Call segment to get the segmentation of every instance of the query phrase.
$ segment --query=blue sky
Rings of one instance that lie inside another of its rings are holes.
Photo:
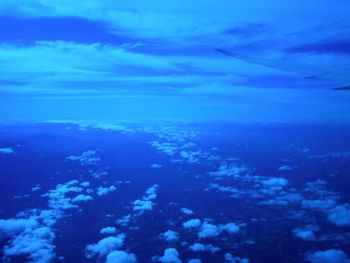
[[[220,120],[243,121],[315,121],[329,122],[350,120],[350,91],[331,91],[334,87],[350,84],[350,21],[349,16],[350,2],[345,0],[279,1],[275,0],[263,1],[243,0],[159,1],[64,1],[44,0],[12,1],[2,0],[0,4],[0,114],[2,120],[34,120],[75,119],[112,121],[117,119],[132,120]],[[248,61],[233,59],[214,51],[217,47],[240,53]],[[304,78],[315,75],[321,75],[315,79]]]

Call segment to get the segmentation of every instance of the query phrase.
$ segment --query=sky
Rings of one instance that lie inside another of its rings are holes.
[[[0,121],[57,120],[66,119],[100,121],[127,120],[177,120],[196,121],[200,120],[250,122],[254,121],[311,122],[350,122],[350,91],[333,91],[334,88],[350,84],[350,2],[346,0],[299,0],[287,1],[271,0],[267,1],[245,0],[196,0],[192,1],[144,0],[135,1],[89,0],[82,1],[64,0],[1,0],[0,8]],[[239,54],[239,59],[229,57],[217,52],[218,47]]]

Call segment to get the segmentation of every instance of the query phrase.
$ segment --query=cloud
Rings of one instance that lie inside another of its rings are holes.
[[[303,240],[308,241],[312,241],[316,240],[315,231],[318,229],[313,226],[308,226],[304,228],[297,228],[292,231],[294,236]]]
[[[308,260],[312,263],[350,263],[350,259],[349,258],[344,252],[345,251],[333,249],[328,249],[330,250],[321,251],[317,251],[313,253],[308,256]]]
[[[190,263],[201,263],[203,262],[199,259],[191,259],[187,262]]]
[[[6,147],[4,148],[0,148],[0,154],[4,154],[5,155],[14,153],[14,150],[12,148]]]
[[[22,232],[27,229],[32,229],[38,227],[38,223],[36,219],[33,217],[31,217],[27,219],[18,218],[20,219],[11,219],[3,220],[5,219],[0,219],[0,233],[1,233],[0,237],[4,236],[6,237],[10,237],[17,234]]]
[[[229,223],[225,225],[220,225],[221,230],[224,231],[225,231],[230,234],[235,234],[239,232],[240,231],[240,227],[237,224],[233,223]]]
[[[201,225],[201,220],[199,219],[192,219],[190,220],[189,220],[183,223],[183,227],[186,229],[199,228]]]
[[[153,210],[153,208],[154,204],[152,200],[156,199],[157,195],[157,191],[159,187],[160,186],[156,184],[146,190],[145,194],[140,201],[140,199],[135,200],[132,204],[133,204],[133,209],[134,211],[138,211],[142,214],[144,212],[148,210]]]
[[[156,164],[153,164],[149,167],[154,168],[162,168],[162,165],[158,164],[154,163]]]
[[[279,169],[277,170],[282,171],[288,171],[293,170],[293,167],[289,165],[283,165],[277,168]]]
[[[205,222],[204,222],[201,227],[198,233],[198,237],[201,238],[208,238],[215,237],[219,235],[220,235],[221,231],[220,227],[219,227],[216,225]]]
[[[115,227],[109,227],[111,226],[103,228],[100,230],[100,234],[107,234],[105,235],[115,234],[117,230]]]
[[[85,254],[87,258],[90,258],[94,256],[102,257],[105,256],[114,250],[116,250],[123,246],[124,242],[125,236],[124,234],[119,234],[121,235],[107,237],[99,241],[95,244],[91,244],[87,246],[85,250]]]
[[[4,247],[4,254],[5,258],[13,256],[25,255],[29,255],[30,261],[28,261],[34,263],[43,262],[51,262],[55,254],[54,251],[55,246],[52,243],[55,236],[53,232],[50,228],[46,227],[38,227],[37,229],[24,231],[11,240],[9,244]]]
[[[249,263],[250,261],[249,259],[245,258],[238,257],[233,255],[230,253],[226,253],[224,257],[225,257],[225,262],[230,263]]]
[[[311,210],[318,211],[326,212],[328,211],[336,205],[336,201],[332,199],[325,200],[319,199],[312,199],[310,200],[303,200],[302,203],[301,202],[303,208],[306,208]]]
[[[168,242],[176,241],[179,240],[179,234],[176,232],[171,230],[167,230],[164,234],[163,232],[163,238]]]
[[[88,195],[81,194],[77,196],[72,199],[72,202],[85,202],[93,200],[92,196]]]
[[[334,224],[338,226],[350,226],[350,205],[346,204],[344,205],[338,205],[332,209],[331,209],[329,214],[328,215],[328,220]]]
[[[55,255],[53,242],[55,235],[51,227],[52,223],[55,223],[57,219],[55,214],[48,210],[45,211],[33,210],[23,214],[24,218],[0,220],[0,238],[5,237],[9,239],[8,243],[3,247],[4,259],[6,259],[17,256],[27,256],[32,263],[41,262],[46,263],[50,262]]]
[[[67,157],[66,159],[72,161],[78,161],[80,162],[82,166],[92,165],[96,165],[101,159],[95,155],[98,153],[94,150],[89,150],[84,152],[80,155],[76,156],[72,155]]]
[[[116,250],[111,252],[107,255],[106,262],[107,263],[136,263],[137,261],[136,257],[134,254],[130,254],[124,251]]]
[[[208,251],[212,253],[215,253],[221,250],[219,247],[215,246],[214,246],[211,244],[207,244],[205,245],[201,243],[195,243],[189,247],[190,249],[191,250],[195,252],[206,251]]]
[[[108,194],[108,193],[116,191],[118,189],[113,185],[112,185],[108,187],[98,187],[97,191],[97,195],[100,196],[102,196]]]
[[[165,248],[164,255],[158,259],[162,263],[180,263],[182,262],[180,258],[179,259],[179,254],[177,250],[174,248],[167,248],[166,250]]]
[[[194,213],[191,209],[185,208],[181,208],[180,210],[183,214],[188,215],[192,215]]]
[[[22,256],[27,257],[33,263],[51,263],[55,255],[54,249],[55,249],[54,241],[55,235],[53,227],[64,214],[67,209],[77,208],[78,206],[72,204],[74,198],[67,197],[67,195],[81,192],[83,189],[77,186],[79,182],[76,180],[72,180],[62,184],[58,184],[55,189],[50,190],[42,196],[48,198],[48,207],[50,208],[45,210],[35,209],[19,213],[18,218],[0,219],[0,238],[6,238],[8,241],[4,248],[4,259],[7,259],[11,257]]]

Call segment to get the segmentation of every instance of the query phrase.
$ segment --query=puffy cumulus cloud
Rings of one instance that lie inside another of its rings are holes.
[[[303,240],[310,241],[315,240],[315,234],[314,232],[310,230],[300,229],[294,229],[293,232],[294,236]]]
[[[349,226],[350,224],[350,205],[348,204],[344,204],[346,205],[338,205],[332,209],[330,211],[328,215],[328,220],[334,224],[338,226]]]
[[[288,180],[284,178],[272,177],[271,177],[261,180],[261,184],[262,188],[261,187],[260,192],[265,193],[263,194],[273,195],[277,192],[283,190],[283,188],[287,186],[288,182]]]
[[[14,150],[13,149],[8,147],[3,147],[5,148],[0,148],[0,154],[4,154],[5,155],[14,153]]]
[[[226,253],[224,256],[225,260],[226,263],[249,263],[250,261],[250,260],[246,258],[242,258],[237,256],[234,256],[234,255],[230,253]]]
[[[222,231],[220,227],[216,225],[205,222],[204,222],[201,227],[198,233],[198,237],[201,238],[209,238],[214,237],[220,235],[221,231]]]
[[[296,237],[306,241],[311,241],[316,240],[315,231],[319,230],[318,229],[318,227],[311,225],[307,226],[306,227],[293,229],[292,234]]]
[[[178,251],[174,248],[168,248],[164,250],[164,255],[159,258],[159,262],[164,263],[180,263],[183,261],[179,258],[179,254]]]
[[[136,256],[133,254],[125,252],[127,251],[116,250],[111,252],[107,255],[106,262],[107,263],[136,263],[137,261]]]
[[[90,182],[86,181],[82,182],[80,185],[83,187],[89,187],[90,186]]]
[[[15,220],[14,218],[3,220],[5,219],[0,219],[0,237],[9,237],[17,234],[27,229],[33,229],[37,227],[38,226],[38,222],[35,217],[31,217],[27,219],[20,218]]]
[[[77,196],[72,199],[72,202],[85,202],[93,200],[92,196],[88,195],[81,194]]]
[[[118,249],[123,246],[124,242],[125,236],[124,234],[119,234],[121,235],[107,237],[99,241],[95,244],[88,244],[85,250],[85,254],[87,258],[92,258],[93,256],[97,256],[101,257],[105,256],[111,252]]]
[[[191,259],[187,262],[190,263],[201,263],[203,262],[199,259]]]
[[[63,184],[58,184],[55,189],[49,190],[49,192],[41,196],[48,198],[48,203],[49,209],[43,210],[37,209],[33,209],[26,212],[21,212],[18,216],[18,218],[2,219],[0,221],[0,237],[6,237],[8,241],[4,248],[4,259],[7,259],[11,257],[21,256],[28,257],[29,262],[41,263],[52,262],[52,260],[55,255],[54,249],[55,247],[53,243],[55,236],[53,227],[59,219],[63,217],[65,210],[73,208],[77,208],[77,206],[72,204],[72,199],[66,196],[68,194],[77,193],[83,190],[77,186],[78,182],[76,179]]]
[[[114,191],[118,190],[117,189],[114,185],[112,185],[108,187],[98,187],[97,191],[97,195],[100,196],[102,196]]]
[[[183,226],[185,229],[198,228],[200,227],[202,222],[201,221],[200,219],[193,219],[189,220],[183,223]]]
[[[214,246],[211,244],[205,244],[207,245],[200,243],[195,243],[189,247],[189,249],[196,252],[203,251],[208,251],[212,253],[215,253],[221,250],[219,247],[215,246]]]
[[[77,208],[77,206],[72,204],[72,200],[71,198],[66,196],[67,194],[72,193],[78,193],[84,190],[80,187],[76,186],[77,183],[78,185],[78,180],[72,180],[64,184],[58,184],[55,189],[51,190],[46,194],[43,196],[47,196],[49,200],[49,207],[55,210],[55,211],[59,211],[68,209],[73,208]]]
[[[80,155],[75,156],[75,155],[68,156],[66,159],[72,161],[79,161],[82,166],[93,165],[97,164],[101,159],[95,155],[98,153],[94,150],[89,150],[84,152]]]
[[[160,186],[156,184],[146,190],[145,195],[140,199],[135,200],[132,204],[133,204],[133,210],[136,211],[137,211],[142,214],[144,212],[148,210],[153,210],[153,206],[154,206],[153,200],[157,198],[157,191],[159,187]]]
[[[163,238],[168,242],[177,241],[179,239],[179,235],[178,232],[173,231],[171,230],[167,230],[166,232],[162,234]]]
[[[191,209],[185,208],[181,208],[180,210],[183,214],[188,215],[192,215],[194,213]]]
[[[43,263],[50,262],[55,255],[53,242],[55,235],[51,228],[52,222],[50,219],[53,213],[44,213],[38,210],[32,210],[22,215],[27,217],[24,218],[0,220],[0,238],[5,237],[9,239],[3,250],[4,255],[4,259],[8,259],[12,257],[25,256],[29,258],[29,262],[41,262]],[[57,218],[53,218],[54,223]]]
[[[148,200],[152,200],[156,198],[157,196],[157,191],[159,187],[160,186],[156,184],[146,190],[145,195],[143,198],[143,199]]]
[[[115,227],[106,227],[104,228],[103,228],[100,230],[100,234],[108,234],[106,235],[114,234],[118,231],[117,230]]]
[[[133,209],[134,211],[138,211],[143,212],[147,210],[153,210],[153,207],[154,203],[152,201],[148,200],[138,200],[140,199],[133,201]]]
[[[192,219],[183,223],[183,227],[186,229],[194,229],[199,230],[197,234],[199,238],[209,238],[219,236],[222,232],[226,232],[229,234],[235,234],[239,232],[240,230],[240,226],[234,223],[222,224],[217,225],[215,224],[210,223],[206,221],[203,222],[199,219]]]
[[[13,256],[29,255],[30,260],[29,262],[37,263],[40,262],[51,262],[55,254],[54,251],[55,246],[52,244],[55,236],[53,232],[50,228],[46,227],[39,227],[33,230],[24,231],[11,240],[9,244],[5,246],[3,251],[6,259]]]
[[[233,223],[227,223],[229,224],[221,225],[220,226],[221,230],[224,231],[225,231],[230,234],[235,234],[239,232],[240,231],[240,227],[237,224]]]
[[[341,250],[332,249],[328,249],[330,250],[321,251],[317,251],[313,253],[312,253],[308,256],[308,260],[312,263],[350,263],[350,260],[347,254],[343,253],[345,252]]]

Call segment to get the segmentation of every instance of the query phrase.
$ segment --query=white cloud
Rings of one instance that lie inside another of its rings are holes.
[[[101,240],[97,243],[88,245],[85,250],[85,254],[87,258],[90,258],[97,255],[97,256],[101,257],[105,256],[114,250],[116,250],[123,246],[124,242],[125,236],[124,234],[119,234],[121,235],[107,237]]]
[[[78,161],[80,162],[82,166],[92,165],[96,165],[101,159],[98,157],[96,155],[97,152],[93,150],[89,150],[82,153],[82,154],[77,156],[73,155],[67,157],[66,159],[69,160],[74,161]]]
[[[146,190],[145,194],[140,201],[140,199],[135,200],[132,204],[133,204],[133,209],[134,211],[138,211],[142,214],[143,212],[153,210],[154,203],[151,201],[157,198],[157,191],[159,187],[160,186],[156,184]]]
[[[125,216],[124,216],[121,218],[117,220],[116,219],[116,223],[120,225],[125,226],[130,222],[131,215],[130,214]]]
[[[80,185],[84,187],[89,187],[90,186],[90,182],[86,181],[84,183],[83,181]]]
[[[31,191],[34,192],[36,192],[40,190],[41,189],[40,185],[36,184],[38,185],[36,185],[33,187],[32,187]]]
[[[308,241],[312,241],[316,239],[315,232],[314,234],[315,230],[311,228],[297,228],[292,231],[294,236],[303,240]]]
[[[240,231],[240,227],[237,224],[233,223],[229,223],[225,225],[220,225],[221,230],[225,231],[230,234],[235,234],[239,232]]]
[[[312,210],[326,212],[328,211],[336,205],[336,201],[332,199],[323,200],[321,199],[315,199],[311,200],[303,200],[302,203],[301,202],[303,208],[306,208]]]
[[[279,169],[277,170],[282,171],[288,171],[293,170],[293,167],[289,165],[283,165],[277,168]]]
[[[93,200],[93,198],[89,195],[87,195],[81,194],[77,196],[72,199],[72,202],[85,202]]]
[[[201,263],[203,262],[199,259],[191,259],[187,262],[190,263]]]
[[[30,261],[28,262],[37,263],[47,263],[51,262],[55,254],[54,251],[55,246],[52,243],[55,236],[53,232],[50,228],[46,227],[39,227],[32,230],[32,229],[24,231],[20,234],[15,236],[10,242],[9,244],[4,247],[4,254],[6,259],[12,256],[29,255]]]
[[[64,184],[58,184],[55,189],[51,190],[46,194],[42,195],[44,197],[48,197],[48,205],[50,209],[43,210],[35,209],[19,213],[18,218],[2,219],[0,221],[0,237],[7,237],[8,241],[4,248],[4,258],[7,259],[11,257],[20,256],[28,257],[31,263],[47,263],[52,262],[52,260],[55,255],[53,242],[54,242],[55,235],[53,227],[57,220],[63,217],[65,210],[79,207],[72,204],[72,199],[66,196],[68,194],[81,192],[82,188],[76,186],[79,182],[76,180],[72,180]]]
[[[215,253],[221,250],[219,247],[215,246],[214,246],[211,244],[210,244],[195,243],[189,247],[189,249],[196,252],[203,251],[208,251],[212,253]]]
[[[155,163],[150,166],[152,168],[162,168],[162,165]]]
[[[37,221],[34,217],[31,217],[27,219],[20,218],[18,219],[12,219],[3,220],[5,219],[0,219],[0,237],[3,236],[9,237],[17,234],[22,232],[27,229],[33,229],[37,227],[38,226],[38,222]]]
[[[245,258],[238,257],[233,255],[230,253],[226,253],[224,257],[225,257],[225,262],[230,263],[249,263],[250,261],[249,259]]]
[[[136,257],[134,254],[130,254],[124,251],[116,250],[111,252],[107,255],[106,262],[107,263],[136,263],[137,261]]]
[[[100,196],[105,195],[109,193],[117,190],[117,188],[113,185],[112,185],[108,187],[98,187],[97,191],[97,195]]]
[[[168,242],[177,241],[179,239],[179,235],[178,232],[172,231],[173,230],[168,230],[164,233],[163,234],[163,238]]]
[[[5,148],[0,148],[0,154],[10,154],[14,153],[14,150],[13,149],[8,147],[3,147]]]
[[[344,205],[338,205],[332,209],[330,211],[328,215],[328,220],[334,224],[338,226],[350,226],[350,205],[346,204]]]
[[[100,230],[100,234],[108,234],[106,235],[115,234],[117,231],[118,230],[114,227],[109,227],[111,226],[103,228]]]
[[[216,226],[216,225],[205,222],[204,222],[201,227],[199,232],[198,233],[198,237],[201,238],[209,238],[214,237],[220,235],[221,231],[220,227]]]
[[[185,208],[181,208],[180,210],[183,214],[188,215],[192,215],[194,213],[191,209]]]
[[[199,219],[192,219],[190,220],[189,220],[183,223],[183,227],[186,229],[197,228],[201,226],[201,220]]]
[[[164,255],[158,259],[162,263],[180,263],[182,262],[180,258],[179,259],[179,254],[177,250],[174,248],[167,248],[166,250],[165,248]]]
[[[309,255],[308,258],[311,263],[350,263],[350,259],[349,258],[344,252],[345,251],[333,249],[328,249],[330,250],[321,251],[317,251]]]

